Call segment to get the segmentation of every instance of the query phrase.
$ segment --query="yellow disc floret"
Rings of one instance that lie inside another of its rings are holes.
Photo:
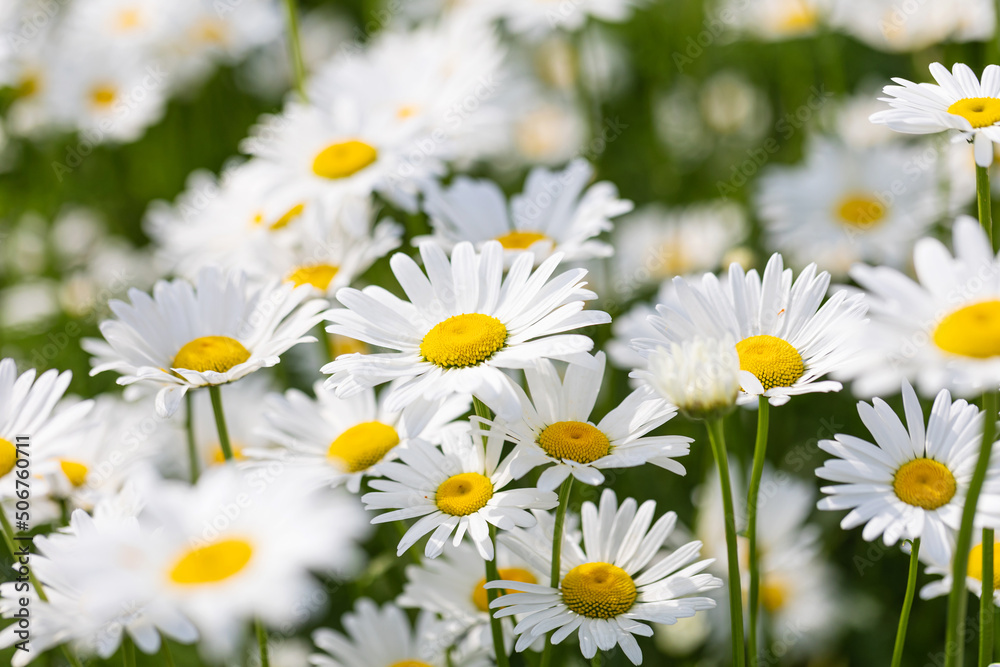
[[[82,487],[85,483],[88,472],[88,468],[85,464],[75,461],[63,459],[59,461],[61,470],[74,487]]]
[[[498,571],[500,580],[513,581],[524,583],[536,584],[538,579],[529,571],[519,568],[502,568]],[[485,613],[489,611],[488,592],[484,587],[487,579],[483,578],[475,586],[472,598],[476,608]],[[504,595],[517,590],[499,589],[498,595]]]
[[[571,610],[585,617],[607,619],[615,617],[630,610],[637,599],[637,589],[631,577],[621,568],[609,563],[593,562],[580,565],[570,570],[564,578],[560,587],[563,602]]]
[[[343,464],[349,472],[354,473],[366,470],[377,463],[399,443],[400,439],[395,429],[389,425],[376,421],[370,421],[357,424],[349,428],[339,435],[329,446],[327,457]]]
[[[983,570],[983,544],[978,544],[970,550],[968,565],[968,576],[982,582]],[[994,590],[1000,590],[1000,543],[995,542],[993,552],[993,574]]]
[[[547,239],[546,235],[539,232],[529,231],[512,231],[496,238],[506,250],[525,250],[531,247],[534,243]]]
[[[564,421],[551,424],[542,431],[538,438],[538,444],[548,455],[560,460],[567,459],[580,463],[590,463],[609,454],[610,450],[610,443],[608,437],[593,425],[584,422],[572,421]]]
[[[443,368],[456,368],[474,366],[488,359],[505,346],[508,333],[504,324],[494,317],[480,313],[468,313],[451,317],[435,325],[424,337],[420,346],[421,355],[428,361]]]
[[[844,198],[839,203],[836,210],[837,219],[843,224],[858,229],[867,229],[875,226],[884,220],[888,210],[879,200],[872,196],[861,194],[856,194]]]
[[[372,146],[359,140],[349,140],[330,144],[315,156],[312,165],[312,170],[318,176],[332,180],[346,178],[353,175],[374,163],[378,157],[378,151]]]
[[[439,486],[436,492],[435,502],[441,511],[452,516],[464,516],[472,514],[484,507],[492,497],[494,492],[493,485],[489,478],[480,473],[459,473],[450,477]]]
[[[251,356],[249,351],[238,341],[232,338],[224,336],[207,336],[195,339],[185,344],[177,353],[172,364],[172,368],[179,368],[201,372],[212,371],[223,373],[248,360]]]
[[[774,387],[790,387],[804,374],[805,369],[802,357],[794,347],[783,339],[768,335],[750,336],[735,345],[740,361],[740,369],[752,373],[761,383],[766,391]]]
[[[276,231],[284,228],[301,215],[305,208],[304,203],[298,203],[292,207],[268,226],[270,231]]]
[[[910,461],[901,466],[894,475],[893,488],[898,498],[907,504],[929,510],[933,510],[945,505],[953,498],[956,492],[956,480],[951,471],[940,462],[926,458],[919,458]]]
[[[221,582],[237,574],[245,568],[252,558],[253,548],[247,541],[240,539],[226,539],[186,551],[178,558],[169,573],[170,580],[176,584],[195,585]]]
[[[992,97],[963,98],[950,105],[947,109],[948,113],[960,116],[968,120],[973,128],[979,128],[991,126],[1000,121],[1000,99]]]
[[[17,450],[13,443],[3,438],[0,438],[0,477],[5,476],[13,470],[16,464],[17,456]]]
[[[933,332],[933,341],[941,350],[956,355],[979,359],[983,359],[1000,355],[1000,300],[989,300],[963,307],[944,317]]]
[[[433,667],[427,663],[421,661],[411,660],[402,660],[404,661],[395,662],[387,667]]]
[[[321,291],[326,291],[332,281],[339,271],[339,267],[329,264],[317,264],[315,265],[308,265],[299,267],[290,273],[286,280],[294,284],[296,287],[307,284],[311,285]]]

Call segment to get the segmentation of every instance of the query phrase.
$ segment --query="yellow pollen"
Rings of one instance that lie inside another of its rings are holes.
[[[208,371],[225,372],[249,359],[251,354],[240,342],[232,338],[224,336],[207,336],[195,339],[185,344],[177,353],[172,363],[172,367],[202,372]]]
[[[479,313],[470,313],[453,316],[435,325],[424,337],[420,346],[420,352],[424,359],[442,368],[453,368],[474,366],[488,359],[504,347],[508,333],[506,327],[497,319],[491,316]]]
[[[499,580],[515,581],[523,583],[536,584],[538,579],[529,571],[519,568],[504,568],[499,570]],[[475,586],[472,598],[475,605],[478,610],[485,613],[489,613],[488,600],[488,592],[484,587],[487,579],[483,578]],[[504,589],[499,589],[499,595],[503,595],[517,591]]]
[[[383,459],[401,440],[393,427],[378,421],[370,421],[357,424],[349,428],[339,435],[329,446],[327,457],[343,463],[349,472],[354,473],[366,470]]]
[[[982,359],[1000,355],[1000,300],[992,300],[973,304],[959,309],[944,317],[934,330],[933,341],[942,351],[961,356]]]
[[[126,32],[139,27],[142,23],[142,14],[138,9],[132,8],[128,8],[121,11],[116,18],[115,27],[122,32]]]
[[[292,207],[270,225],[269,229],[272,231],[276,231],[284,228],[301,215],[305,207],[304,203],[298,203]]]
[[[298,267],[290,273],[286,280],[292,283],[297,287],[307,284],[311,285],[321,291],[326,291],[333,280],[339,271],[339,267],[329,264],[317,264]]]
[[[112,86],[106,85],[99,85],[92,88],[90,95],[92,103],[96,106],[104,108],[109,106],[117,99],[116,90]]]
[[[802,358],[795,348],[785,340],[769,335],[750,336],[735,345],[740,361],[740,369],[752,373],[761,383],[765,391],[775,387],[790,387],[806,372]]]
[[[60,459],[60,467],[63,473],[74,487],[80,487],[85,484],[88,471],[88,467],[80,462]]]
[[[779,581],[764,581],[760,589],[760,596],[761,604],[765,610],[772,614],[778,611],[785,605],[787,597],[787,591],[785,585]]]
[[[452,516],[466,516],[476,512],[486,505],[493,495],[493,485],[489,478],[479,473],[461,473],[450,477],[439,486],[436,492],[435,502],[441,511]]]
[[[846,197],[840,202],[836,210],[837,217],[841,223],[847,226],[859,229],[867,229],[877,225],[886,218],[887,209],[879,200],[872,196],[863,194],[854,194]]]
[[[223,581],[237,574],[245,568],[252,558],[253,549],[250,543],[241,539],[226,539],[186,551],[176,561],[169,574],[170,580],[177,584],[192,585],[214,583]]]
[[[569,571],[562,581],[560,588],[564,604],[571,610],[585,617],[608,619],[624,613],[631,609],[637,598],[637,589],[631,577],[622,569],[610,563],[594,562],[580,565]]]
[[[226,463],[225,455],[220,445],[216,444],[212,451],[212,465],[221,465]],[[234,460],[245,460],[245,456],[243,452],[243,448],[235,443],[231,443],[231,447]]]
[[[610,451],[610,443],[608,437],[601,431],[589,423],[574,421],[564,421],[551,424],[542,431],[538,438],[538,445],[550,456],[560,460],[567,459],[580,463],[589,463],[608,455]]]
[[[973,578],[978,581],[982,582],[982,576],[983,544],[978,544],[970,550],[968,565],[968,576]],[[993,552],[994,556],[993,571],[994,590],[1000,590],[1000,542],[995,542]]]
[[[16,464],[17,456],[17,450],[12,442],[0,437],[0,477],[5,476],[13,470]]]
[[[225,22],[220,20],[204,19],[194,28],[194,34],[196,39],[204,43],[217,45],[224,44],[227,40],[227,26]]]
[[[314,159],[312,166],[313,172],[318,176],[329,179],[337,179],[349,177],[367,167],[376,161],[378,157],[377,149],[356,139],[332,144],[323,149]]]
[[[512,231],[496,238],[506,250],[525,250],[529,248],[536,242],[546,240],[547,236],[539,232],[531,231]]]
[[[893,487],[898,498],[907,504],[929,510],[934,510],[947,504],[956,494],[956,481],[950,470],[940,462],[926,458],[918,458],[903,464],[894,474]]]
[[[968,120],[973,128],[981,128],[990,126],[1000,121],[1000,99],[991,97],[980,97],[978,98],[963,98],[950,105],[947,109],[948,113],[960,116]]]

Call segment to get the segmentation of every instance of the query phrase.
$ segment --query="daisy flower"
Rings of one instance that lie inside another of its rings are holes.
[[[512,481],[509,458],[500,461],[504,440],[497,434],[489,435],[485,449],[470,430],[445,434],[441,450],[423,441],[414,440],[397,450],[400,461],[383,463],[378,470],[386,479],[372,479],[368,485],[375,490],[361,498],[368,510],[392,510],[376,517],[371,523],[381,523],[420,517],[404,535],[397,548],[397,555],[401,555],[425,534],[432,533],[424,551],[426,557],[435,558],[441,554],[449,538],[454,534],[453,544],[458,546],[467,532],[479,553],[485,560],[494,560],[494,547],[489,535],[489,523],[503,530],[534,525],[536,519],[526,510],[555,508],[558,499],[553,492],[534,488],[501,490]]]
[[[466,241],[455,246],[450,263],[444,251],[431,243],[420,247],[426,275],[410,257],[398,253],[390,259],[393,272],[410,301],[405,301],[378,287],[339,290],[336,297],[346,308],[330,310],[327,316],[333,323],[327,331],[393,350],[394,352],[344,355],[322,368],[340,397],[395,379],[401,380],[390,393],[385,406],[397,411],[418,395],[434,400],[453,393],[471,393],[504,418],[517,416],[521,404],[511,382],[501,370],[526,368],[542,357],[570,361],[590,350],[594,343],[587,336],[562,333],[579,328],[611,321],[605,312],[584,310],[584,302],[597,296],[583,287],[586,270],[575,268],[550,279],[562,256],[555,253],[532,272],[534,256],[526,251],[515,259],[505,279],[503,275],[503,248],[499,242],[491,241],[477,254]]]
[[[724,6],[717,10],[717,16],[724,17],[728,15],[733,18],[722,23],[735,22],[737,28],[765,41],[782,41],[814,35],[823,23],[831,3],[827,0],[761,0],[745,5],[739,0],[728,0]]]
[[[960,399],[953,402],[949,391],[943,390],[936,396],[926,428],[921,406],[911,385],[904,380],[902,389],[906,426],[883,400],[876,398],[871,405],[860,401],[858,408],[860,417],[875,439],[876,445],[851,435],[837,434],[834,440],[821,440],[820,448],[837,457],[815,471],[818,477],[838,483],[821,489],[827,496],[817,505],[824,510],[852,510],[841,522],[841,528],[850,529],[865,523],[862,537],[869,542],[881,534],[887,547],[902,539],[921,538],[921,556],[934,565],[947,565],[961,520],[962,509],[978,456],[982,437],[982,417],[978,408]],[[976,527],[1000,527],[1000,453],[993,453],[977,510]]]
[[[521,402],[521,418],[515,421],[496,420],[482,422],[516,445],[509,468],[516,480],[537,467],[545,467],[538,480],[539,489],[556,490],[570,475],[585,484],[600,485],[605,481],[601,469],[635,467],[650,463],[680,475],[685,475],[685,467],[673,459],[689,452],[690,438],[679,436],[650,436],[646,435],[676,415],[676,408],[666,403],[644,388],[633,391],[595,425],[590,419],[600,391],[605,368],[605,355],[598,352],[591,364],[569,364],[562,379],[551,361],[542,360],[524,371],[531,398],[518,386],[516,390]]]
[[[425,191],[424,209],[430,216],[434,236],[414,238],[414,244],[433,241],[450,250],[457,242],[470,241],[479,249],[488,240],[498,240],[506,251],[507,260],[512,261],[518,251],[530,250],[539,262],[557,251],[563,253],[565,261],[574,261],[611,256],[613,247],[594,238],[613,227],[610,219],[632,210],[631,202],[619,199],[616,186],[606,181],[588,186],[594,174],[593,166],[579,158],[558,173],[538,166],[529,173],[522,193],[512,197],[509,206],[500,187],[491,181],[459,177],[446,187],[430,181]]]
[[[92,375],[109,370],[120,373],[118,383],[123,385],[144,382],[160,386],[155,402],[161,415],[173,415],[188,389],[233,382],[261,368],[277,365],[280,354],[299,343],[316,341],[307,332],[322,320],[326,301],[309,298],[310,288],[299,289],[289,284],[249,288],[242,273],[223,274],[213,267],[200,271],[195,287],[183,280],[161,281],[154,286],[152,297],[135,289],[129,291],[130,303],[114,300],[108,303],[117,318],[103,321],[99,327],[106,341],[86,340],[83,345],[94,357]]]
[[[982,533],[975,530],[974,535],[975,542],[971,549],[969,554],[967,576],[967,589],[981,599],[983,592],[983,552]],[[952,575],[953,569],[950,562],[946,565],[929,565],[926,569],[927,574],[941,577],[921,587],[920,594],[921,599],[931,599],[947,595],[951,592],[953,579]],[[1000,607],[1000,541],[994,541],[993,595],[994,604]]]
[[[533,40],[539,39],[559,30],[574,32],[583,28],[591,17],[609,23],[621,23],[627,21],[633,14],[635,9],[647,4],[648,0],[583,0],[555,9],[545,0],[489,0],[486,5],[496,17],[502,19],[506,27],[515,34]]]
[[[807,393],[840,391],[840,382],[819,380],[826,374],[840,370],[855,352],[853,342],[857,327],[863,322],[866,309],[863,295],[838,292],[822,305],[831,277],[811,263],[793,280],[792,269],[784,269],[782,256],[776,253],[769,259],[762,278],[755,269],[746,273],[738,264],[731,264],[725,285],[714,274],[705,274],[699,283],[676,277],[677,303],[658,304],[657,315],[649,320],[658,331],[657,338],[637,338],[633,344],[641,355],[648,358],[653,350],[696,337],[735,340],[741,370],[750,372],[758,381],[760,386],[744,386],[739,403],[753,403],[760,388],[773,406],[784,404],[793,396]]]
[[[715,606],[714,600],[693,595],[722,586],[721,580],[703,572],[713,561],[697,561],[702,543],[691,542],[653,563],[654,559],[676,524],[676,514],[669,512],[653,523],[656,503],[648,500],[640,508],[632,497],[619,504],[613,491],[605,489],[601,497],[599,510],[592,502],[585,502],[582,507],[584,549],[576,545],[563,552],[559,587],[505,580],[488,582],[485,587],[513,591],[491,602],[495,617],[526,615],[515,628],[518,639],[514,650],[522,651],[538,638],[553,630],[552,643],[558,644],[573,633],[578,633],[582,655],[589,660],[598,650],[607,651],[618,645],[633,664],[642,664],[642,655],[634,635],[650,636],[653,632],[647,623],[672,624]],[[526,543],[510,540],[511,548],[530,559],[546,559],[548,554],[533,553]]]
[[[993,141],[1000,141],[1000,65],[987,65],[981,82],[967,65],[956,63],[950,73],[942,64],[934,62],[929,67],[937,84],[922,83],[918,84],[899,78],[892,79],[899,85],[886,86],[883,91],[889,97],[879,98],[890,104],[891,108],[871,115],[872,122],[885,124],[896,131],[911,134],[924,134],[952,130],[974,143],[974,152],[977,165],[987,168],[993,161]]]
[[[947,3],[924,3],[904,8],[894,0],[844,0],[833,3],[830,19],[831,26],[836,27],[862,42],[876,49],[892,52],[915,52],[947,42],[979,42],[991,39],[996,23],[994,3],[977,0],[957,0]]]
[[[386,410],[384,396],[377,398],[373,388],[347,398],[339,398],[320,382],[314,384],[315,399],[293,388],[284,394],[271,394],[266,400],[261,433],[266,439],[278,443],[279,447],[249,450],[246,455],[252,460],[263,462],[278,460],[291,469],[295,469],[323,484],[334,485],[345,484],[350,493],[358,493],[363,476],[377,474],[377,467],[382,461],[395,460],[399,445],[419,437],[432,443],[440,441],[443,430],[450,427],[470,409],[469,398],[458,395],[435,401],[417,398],[400,412]]]

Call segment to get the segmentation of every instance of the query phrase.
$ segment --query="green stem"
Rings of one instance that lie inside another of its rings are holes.
[[[136,667],[136,662],[135,647],[130,637],[126,634],[123,639],[122,647],[123,663],[125,667]]]
[[[266,631],[259,619],[255,620],[255,629],[260,653],[261,667],[270,667],[270,663],[268,649],[268,643]]]
[[[174,660],[166,637],[161,634],[161,653],[164,659],[164,663],[169,667],[176,667],[176,664]]]
[[[189,463],[189,478],[192,485],[196,484],[199,476],[200,468],[200,464],[194,432],[193,421],[193,401],[192,392],[188,391],[185,395],[185,425]]]
[[[994,625],[994,533],[994,529],[984,529],[982,535],[982,575],[981,579],[983,586],[980,603],[980,630],[979,665],[986,667],[993,662],[994,650],[994,639],[993,635]]]
[[[723,422],[721,418],[705,422],[719,473],[725,517],[725,529],[727,549],[729,599],[732,640],[733,664],[737,667],[744,667],[745,661],[743,618],[743,605],[738,555],[738,549],[733,498],[729,473],[728,458],[724,435]]]
[[[573,483],[573,478],[570,474],[561,486],[559,494],[559,502],[556,514],[554,528],[551,561],[550,586],[555,589],[559,588],[561,576],[561,549],[563,541],[564,524]],[[550,639],[552,634],[547,634],[545,643],[539,667],[547,667],[551,662],[553,649]]]
[[[952,568],[953,583],[948,602],[945,650],[945,667],[958,667],[963,664],[965,627],[967,610],[966,581],[971,539],[977,504],[989,465],[996,425],[998,396],[996,389],[984,393],[982,402],[985,413],[984,417],[982,441],[978,459],[967,493],[953,559]]]
[[[505,650],[501,620],[494,617],[491,612],[490,617],[493,643],[498,667],[509,667],[509,661]],[[500,579],[496,561],[496,527],[490,523],[489,528],[490,539],[494,549],[494,559],[485,561],[486,581],[495,581]],[[487,589],[487,597],[490,604],[500,595],[499,589]]]
[[[303,102],[308,100],[305,85],[305,71],[298,25],[298,13],[295,0],[285,0],[290,56],[294,75],[295,87]]]
[[[757,641],[758,637],[760,557],[757,547],[757,509],[759,489],[763,471],[768,437],[769,419],[769,400],[764,396],[759,396],[759,402],[757,431],[752,471],[748,494],[747,509],[748,522],[747,531],[749,546],[749,630],[748,641],[750,666],[755,667],[758,659]]]
[[[902,657],[906,636],[908,623],[914,597],[919,566],[918,556],[921,539],[917,538],[911,542],[911,551],[909,572],[906,592],[897,631],[891,667],[900,667],[902,663]]]
[[[220,441],[220,445],[225,461],[231,461],[234,457],[231,447],[222,404],[221,390],[218,385],[210,385],[209,389],[213,411]]]
[[[977,204],[980,223],[989,238],[991,246],[995,253],[996,249],[994,242],[993,226],[991,212],[991,195],[989,181],[989,171],[987,167],[981,167],[977,165],[976,171]]]
[[[490,421],[493,417],[492,412],[480,399],[473,397],[473,405],[475,414],[479,417]],[[482,437],[484,448],[488,439],[488,438],[484,435]]]

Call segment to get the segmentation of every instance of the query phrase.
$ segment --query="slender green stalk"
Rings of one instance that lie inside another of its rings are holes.
[[[978,501],[989,465],[996,425],[998,396],[996,390],[984,392],[982,401],[985,412],[983,434],[980,452],[967,493],[953,559],[952,568],[953,583],[948,602],[945,650],[945,667],[958,667],[964,664],[964,641],[967,607],[966,582],[972,530]]]
[[[266,631],[259,619],[255,620],[255,629],[260,653],[261,667],[270,667],[270,664],[268,648],[268,641]]]
[[[476,415],[484,419],[489,420],[493,418],[492,412],[480,399],[473,397],[473,403],[474,411]],[[485,447],[488,439],[486,435],[482,435],[483,446]]]
[[[989,170],[985,167],[981,167],[976,165],[976,178],[978,211],[980,223],[989,238],[994,251],[997,251],[994,242],[993,226],[991,212],[991,195],[989,183]]]
[[[994,625],[994,539],[994,529],[984,529],[982,536],[982,575],[981,579],[983,586],[980,603],[980,631],[979,664],[985,667],[993,662],[994,650],[994,639],[993,635]]]
[[[123,639],[122,647],[123,663],[125,667],[136,667],[136,662],[135,647],[130,637],[126,634]]]
[[[599,650],[592,659],[591,662],[591,667],[601,667],[602,663],[602,655]]]
[[[161,653],[164,659],[164,662],[167,667],[176,667],[176,664],[174,660],[166,637],[161,635]]]
[[[900,667],[902,663],[902,657],[906,636],[908,623],[914,597],[919,566],[918,556],[921,539],[917,538],[911,542],[911,555],[907,587],[897,631],[891,667]]]
[[[733,659],[733,664],[737,667],[742,667],[746,664],[745,657],[743,618],[743,607],[734,506],[729,472],[728,459],[722,418],[706,421],[706,426],[719,473],[725,517],[725,527],[728,567],[728,580]]]
[[[490,615],[492,636],[498,667],[509,667],[509,661],[504,645],[501,619],[494,618],[492,611]],[[485,561],[486,577],[486,582],[500,580],[496,559],[496,527],[490,523],[489,528],[490,539],[494,549],[494,559]],[[499,589],[487,589],[487,599],[490,604],[500,595]]]
[[[551,588],[559,588],[561,576],[561,549],[563,541],[564,524],[573,483],[573,478],[570,474],[561,486],[559,494],[559,502],[555,519],[551,561],[550,584]],[[548,667],[551,662],[553,649],[550,639],[552,634],[548,634],[546,639],[539,667]]]
[[[747,533],[749,544],[749,627],[748,642],[750,667],[756,667],[758,656],[759,584],[760,574],[759,553],[757,547],[757,508],[759,491],[763,470],[768,437],[769,419],[769,400],[764,396],[759,396],[759,403],[757,430],[752,471],[748,494],[747,509],[748,522]]]
[[[210,385],[209,389],[214,415],[219,437],[221,450],[226,461],[230,461],[234,458],[225,419],[222,403],[221,390],[218,385]]]
[[[303,101],[307,101],[307,96],[305,88],[305,71],[298,25],[298,12],[295,0],[285,0],[287,20],[287,29],[291,62],[295,81],[295,88]]]
[[[192,392],[188,391],[185,395],[185,425],[189,463],[189,478],[192,485],[196,483],[198,479],[200,471],[200,464],[194,432],[193,423],[193,403]]]

